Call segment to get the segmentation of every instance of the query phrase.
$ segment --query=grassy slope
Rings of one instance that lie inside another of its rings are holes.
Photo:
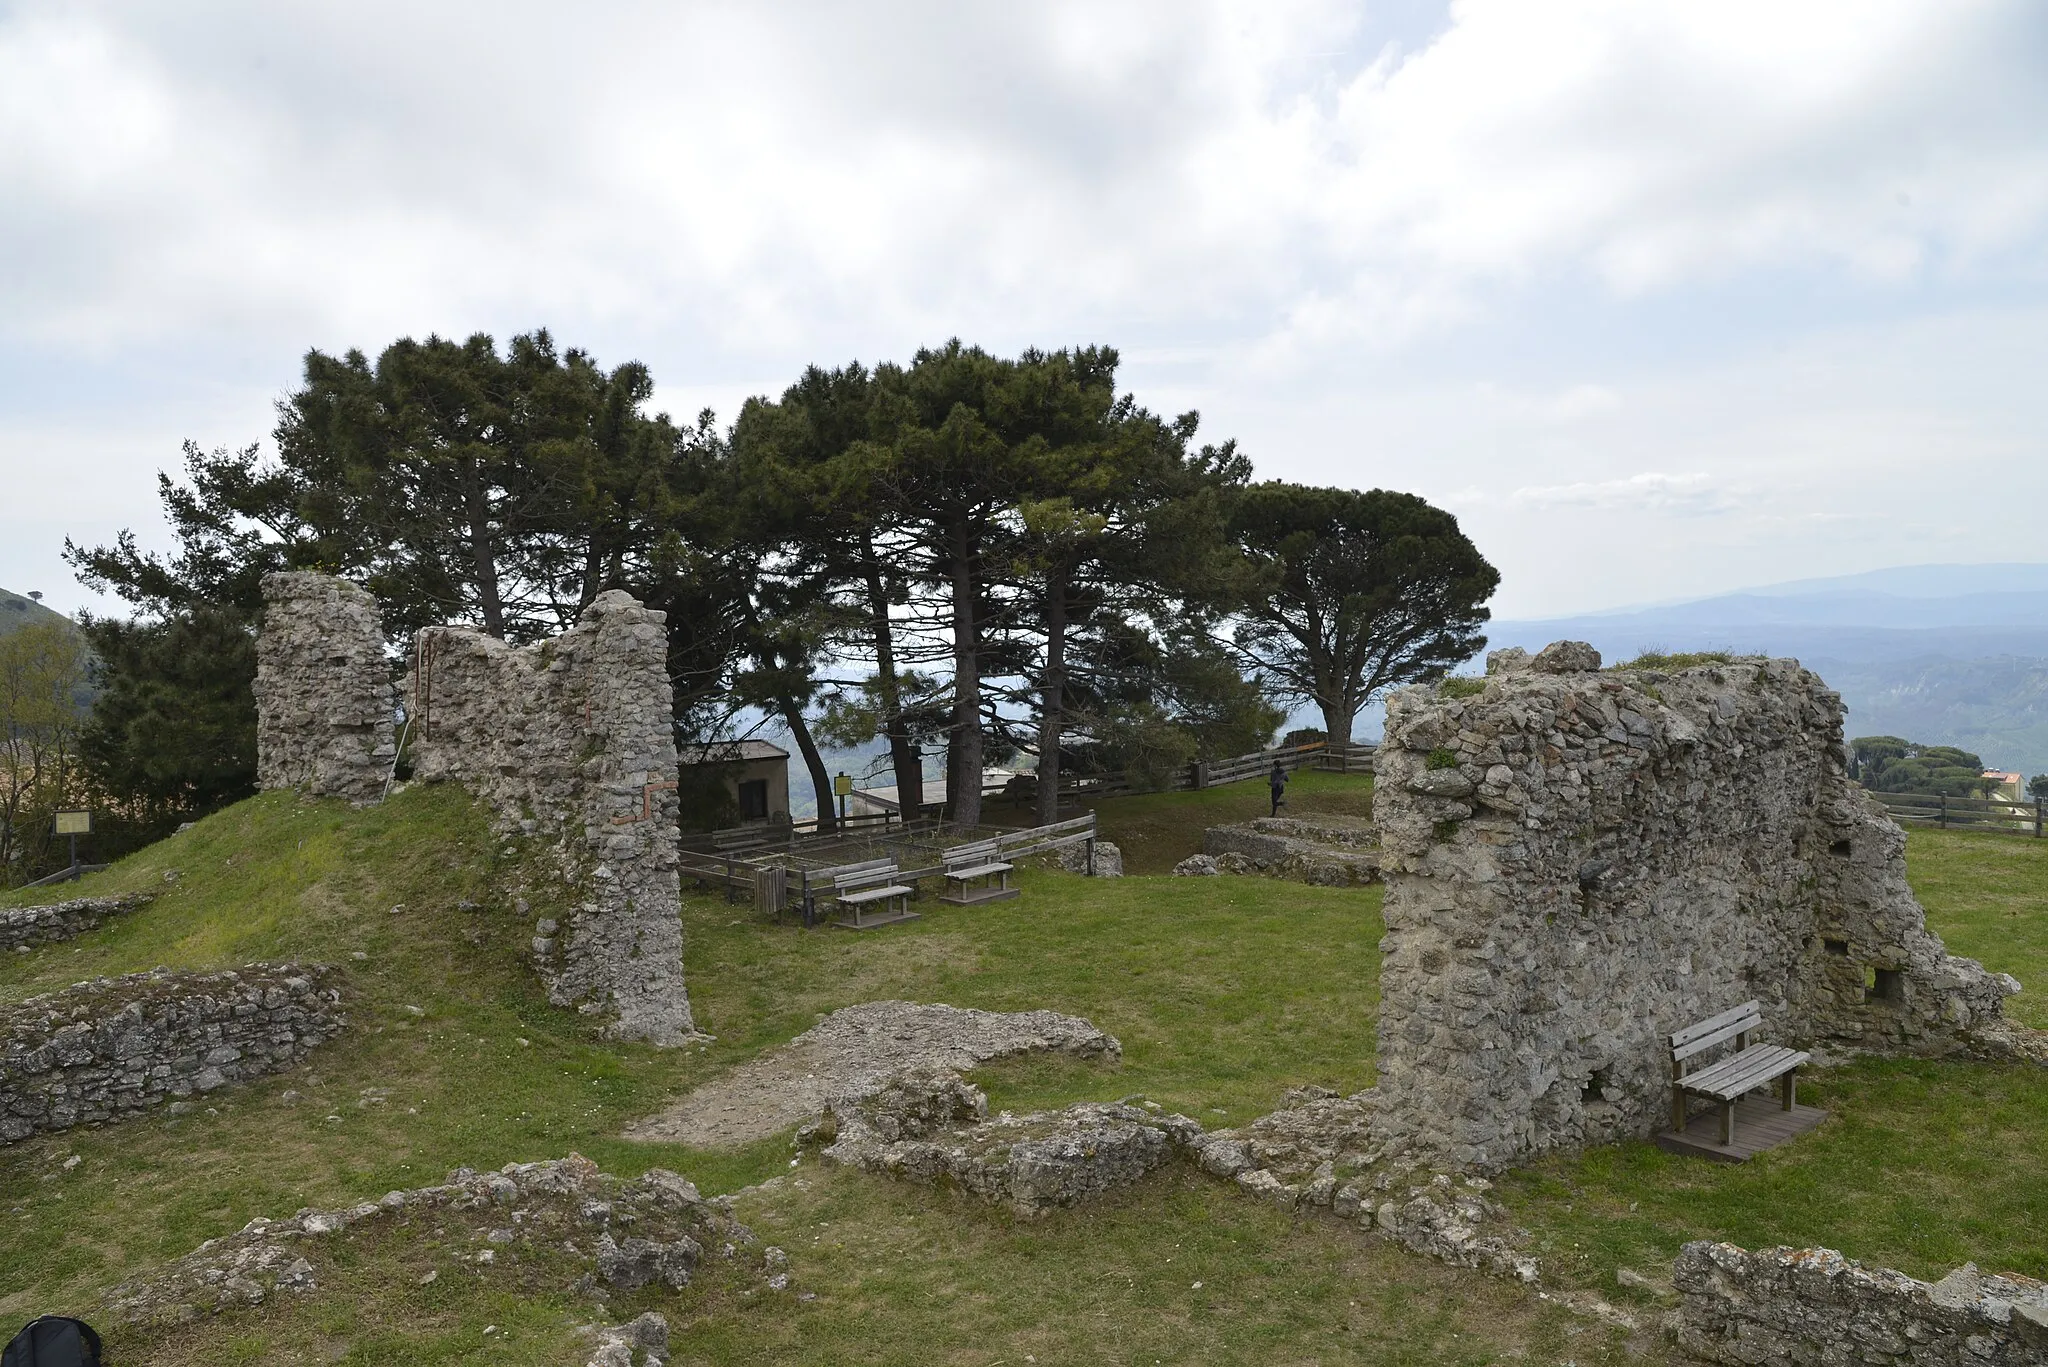
[[[719,1156],[611,1139],[623,1122],[849,1002],[890,995],[1002,1008],[1048,1006],[1088,1015],[1124,1039],[1123,1065],[1034,1064],[996,1068],[985,1079],[999,1107],[1145,1092],[1213,1124],[1246,1119],[1300,1081],[1349,1089],[1369,1082],[1378,891],[1319,890],[1256,879],[1127,879],[1119,885],[1030,872],[1023,898],[970,910],[930,905],[924,922],[864,937],[767,927],[711,896],[685,899],[692,1003],[718,1041],[703,1052],[667,1053],[599,1044],[577,1017],[546,1006],[515,950],[529,928],[500,910],[522,877],[457,793],[415,789],[376,811],[258,798],[89,881],[88,888],[151,887],[160,902],[79,941],[0,962],[0,1001],[100,972],[298,955],[350,964],[354,1028],[304,1071],[216,1095],[208,1112],[32,1140],[0,1152],[0,1318],[86,1302],[97,1289],[248,1219],[434,1180],[449,1167],[586,1152],[617,1173],[662,1163],[723,1191],[787,1168],[784,1142]],[[820,1294],[799,1309],[711,1284],[660,1304],[687,1325],[678,1361],[1153,1361],[1486,1362],[1509,1358],[1618,1360],[1619,1344],[1510,1289],[1374,1246],[1322,1220],[1295,1222],[1194,1175],[1170,1175],[1095,1208],[1023,1224],[996,1210],[807,1163],[779,1185],[745,1198],[740,1214],[790,1251],[798,1284]],[[1961,1261],[2047,1271],[2040,1173],[2048,1084],[2037,1074],[1965,1065],[1860,1064],[1817,1087],[1838,1119],[1793,1151],[1738,1169],[1674,1161],[1643,1145],[1622,1146],[1514,1178],[1508,1195],[1547,1246],[1547,1276],[1614,1289],[1615,1266],[1653,1271],[1686,1236],[1828,1243],[1923,1273]],[[419,1252],[373,1238],[346,1247],[327,1294],[124,1347],[131,1361],[569,1361],[568,1325],[593,1311],[556,1291],[473,1277],[414,1286]],[[1914,832],[1915,882],[1958,950],[2047,986],[2048,865],[2017,840]],[[1137,798],[1103,815],[1109,832],[1165,861],[1239,792]],[[1357,802],[1360,784],[1328,779],[1331,803]],[[368,1087],[394,1088],[384,1105],[365,1103]]]

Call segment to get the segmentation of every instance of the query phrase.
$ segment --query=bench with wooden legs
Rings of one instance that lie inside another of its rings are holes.
[[[1762,1027],[1760,1002],[1751,1000],[1670,1035],[1672,1079],[1672,1134],[1684,1136],[1690,1121],[1689,1100],[1698,1096],[1719,1106],[1720,1147],[1735,1147],[1737,1104],[1748,1094],[1776,1082],[1781,1111],[1790,1114],[1796,1110],[1796,1070],[1810,1060],[1811,1054],[1776,1045],[1751,1044],[1751,1035]],[[1718,1060],[1692,1071],[1692,1061],[1709,1050],[1732,1041],[1735,1049]]]
[[[1020,890],[1008,887],[1007,875],[1015,866],[1001,858],[998,840],[991,839],[952,847],[943,852],[944,875],[949,885],[949,893],[940,899],[955,905],[970,905],[1018,896]],[[957,884],[957,891],[950,890]]]
[[[918,919],[919,914],[908,909],[907,900],[915,891],[914,887],[897,882],[899,868],[894,862],[886,862],[879,866],[857,871],[840,873],[834,877],[832,898],[840,907],[851,911],[851,918],[841,917],[833,923],[842,928],[862,930]],[[869,912],[879,903],[879,913]]]

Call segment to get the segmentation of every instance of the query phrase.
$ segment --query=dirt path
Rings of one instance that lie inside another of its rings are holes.
[[[669,1108],[626,1129],[626,1138],[713,1147],[738,1145],[789,1130],[820,1114],[830,1099],[866,1096],[899,1075],[938,1070],[965,1071],[993,1059],[1030,1052],[1059,1051],[1082,1057],[1119,1058],[1119,1041],[1081,1018],[1048,1011],[1005,1013],[894,1001],[880,1001],[842,1008],[796,1039],[701,1087]]]

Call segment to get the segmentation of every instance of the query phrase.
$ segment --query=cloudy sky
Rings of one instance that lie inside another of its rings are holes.
[[[2048,560],[2048,5],[1964,0],[1661,4],[1638,0],[855,4],[109,4],[0,0],[0,584],[68,608],[93,605],[58,560],[63,537],[103,541],[124,525],[161,544],[152,479],[188,437],[210,447],[264,441],[307,348],[375,350],[398,336],[550,329],[604,361],[645,360],[678,415],[784,387],[804,364],[899,358],[954,334],[999,351],[1105,341],[1122,349],[1127,385],[1154,410],[1200,409],[1210,437],[1236,436],[1265,476],[1413,490],[1453,510],[1503,572],[1502,615],[1554,614],[1912,562]]]

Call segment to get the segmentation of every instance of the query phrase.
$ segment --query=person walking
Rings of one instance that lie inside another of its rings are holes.
[[[1284,794],[1288,781],[1288,774],[1281,760],[1276,758],[1269,776],[1269,784],[1272,806],[1271,815],[1277,816],[1279,810],[1285,803]]]

